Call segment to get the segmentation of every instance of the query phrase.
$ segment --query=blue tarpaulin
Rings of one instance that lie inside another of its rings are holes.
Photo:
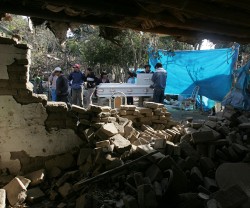
[[[167,79],[167,86],[164,94],[191,94],[195,86],[200,86],[199,95],[205,96],[210,99],[217,101],[222,101],[224,97],[230,90],[232,83],[232,74],[235,63],[237,59],[239,44],[233,48],[206,50],[183,51],[179,51],[171,52],[163,50],[158,50],[156,53],[152,50],[149,51],[149,55],[150,59],[149,62],[153,67],[158,62],[162,63],[168,74]]]

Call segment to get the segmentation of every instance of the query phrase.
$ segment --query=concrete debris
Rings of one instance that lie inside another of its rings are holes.
[[[170,114],[164,105],[151,102],[144,102],[144,107],[138,107],[131,105],[123,105],[118,109],[111,109],[111,107],[91,105],[86,109],[73,105],[70,109],[64,103],[53,103],[47,102],[48,119],[44,122],[47,128],[64,128],[71,126],[82,140],[83,144],[70,152],[60,155],[49,157],[44,161],[44,168],[33,172],[14,177],[3,171],[0,177],[0,183],[3,187],[0,191],[0,208],[9,205],[13,206],[23,204],[49,203],[48,207],[116,207],[135,208],[160,207],[227,208],[249,207],[249,179],[250,145],[250,132],[249,127],[250,115],[246,112],[241,112],[229,107],[225,108],[223,115],[209,116],[207,121],[196,121],[191,117],[180,123],[173,121]]]

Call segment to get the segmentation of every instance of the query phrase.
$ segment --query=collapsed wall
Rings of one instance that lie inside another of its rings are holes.
[[[6,38],[0,38],[0,162],[0,169],[8,168],[11,173],[18,173],[26,168],[31,170],[39,168],[39,166],[43,166],[44,158],[50,156],[68,151],[82,143],[81,139],[76,135],[73,129],[65,125],[64,129],[55,128],[47,131],[45,127],[45,120],[49,117],[45,107],[47,104],[47,99],[45,95],[38,95],[33,93],[33,87],[29,80],[30,50],[27,45],[22,44],[18,44],[14,41]]]

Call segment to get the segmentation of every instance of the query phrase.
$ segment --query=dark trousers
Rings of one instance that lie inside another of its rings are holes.
[[[127,97],[127,104],[129,105],[133,105],[133,97]]]
[[[164,99],[164,93],[165,89],[154,89],[153,98],[153,102],[159,103],[163,103]]]
[[[62,102],[70,103],[69,102],[68,95],[57,95],[57,101]]]

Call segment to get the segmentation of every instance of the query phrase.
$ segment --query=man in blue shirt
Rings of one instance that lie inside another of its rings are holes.
[[[153,84],[151,87],[154,89],[153,98],[153,102],[159,103],[163,103],[164,99],[164,93],[166,85],[167,73],[165,69],[163,68],[161,63],[157,63],[155,66],[156,71],[154,73],[151,80],[152,80]]]
[[[74,71],[69,75],[69,81],[72,81],[71,87],[72,93],[72,104],[79,105],[79,106],[83,107],[83,84],[85,77],[85,76],[80,70],[80,66],[79,64],[75,64],[73,67]]]

